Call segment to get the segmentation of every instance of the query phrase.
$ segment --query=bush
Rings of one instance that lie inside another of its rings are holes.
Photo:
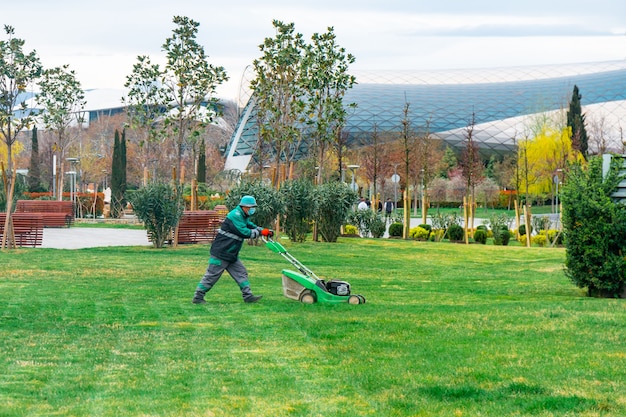
[[[318,229],[324,241],[329,242],[336,242],[340,232],[341,226],[346,223],[346,220],[351,208],[357,201],[357,194],[346,184],[337,181],[333,181],[318,186],[315,195],[317,211],[315,216],[318,225]]]
[[[349,224],[348,224],[344,226],[344,234],[346,235],[355,236],[353,235],[358,235],[358,230],[356,226]]]
[[[550,244],[551,244],[556,240],[555,244],[558,245],[563,245],[564,239],[563,240],[564,235],[563,232],[559,233],[559,231],[555,229],[551,229],[547,231],[547,237]]]
[[[542,247],[545,247],[547,242],[547,237],[545,231],[542,230],[536,235],[531,238],[532,243]]]
[[[259,226],[272,228],[277,218],[285,213],[285,204],[282,194],[270,185],[267,185],[257,179],[253,181],[243,181],[229,192],[225,199],[225,203],[229,210],[234,209],[239,203],[242,197],[246,195],[254,196],[257,202],[257,208],[256,212],[251,218],[252,222]]]
[[[403,224],[398,222],[399,223],[391,223],[389,227],[389,236],[392,237],[402,237],[403,235]]]
[[[375,238],[380,238],[384,235],[386,228],[386,222],[381,216],[377,215],[376,216],[373,220],[370,226],[372,236]]]
[[[526,227],[523,223],[519,228],[518,231],[519,235],[525,235],[526,233]],[[531,235],[533,231],[533,229],[532,224],[529,228]]]
[[[497,245],[507,246],[510,241],[511,235],[511,233],[509,229],[505,226],[500,229],[497,234],[498,238],[496,240],[496,233],[494,230],[494,244]]]
[[[292,242],[305,242],[307,233],[310,231],[313,219],[316,209],[316,202],[314,196],[315,191],[312,183],[305,179],[285,181],[281,186],[280,193],[282,194],[283,200],[287,203],[285,207],[285,214],[283,223],[283,227]]]
[[[616,189],[622,177],[619,173],[619,168],[622,162],[621,158],[613,158],[607,174],[603,177],[602,158],[593,156],[586,167],[579,164],[571,166],[567,174],[567,178],[562,189],[561,199],[563,206],[563,225],[566,235],[565,244],[566,248],[565,269],[566,275],[576,286],[587,289],[589,295],[599,295],[615,297],[625,297],[626,261],[623,257],[626,252],[626,206],[612,200],[611,195]]]
[[[464,238],[464,230],[460,225],[456,224],[452,224],[448,229],[448,236],[451,242],[452,241],[462,241]]]
[[[489,224],[493,237],[495,245],[508,245],[511,235],[508,226],[510,222],[510,218],[505,214],[496,214],[489,218]]]
[[[474,241],[482,244],[486,244],[487,240],[487,231],[483,229],[477,229],[474,233]]]
[[[169,183],[154,182],[156,183],[151,183],[131,194],[132,198],[131,202],[135,214],[140,221],[142,221],[146,229],[155,248],[162,248],[166,240],[169,239],[181,216],[184,209],[184,205],[182,197],[182,188],[179,186],[174,186]]]
[[[416,226],[418,227],[411,228],[409,231],[409,237],[412,239],[420,241],[427,241],[429,237],[430,233],[430,231],[420,226]]]
[[[428,224],[421,224],[417,226],[420,227],[421,227],[426,230],[430,232],[432,231],[432,226]]]

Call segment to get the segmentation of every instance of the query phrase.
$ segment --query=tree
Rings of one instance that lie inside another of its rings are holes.
[[[120,140],[119,130],[115,130],[114,143],[111,171],[111,217],[118,218],[123,215],[124,203],[124,196],[126,189],[126,163],[125,159],[126,151],[126,144],[125,135],[123,132]]]
[[[626,251],[626,206],[612,201],[611,195],[616,189],[623,177],[619,175],[619,166],[622,162],[620,157],[613,159],[609,172],[603,176],[602,157],[590,158],[588,166],[580,162],[572,164],[567,172],[566,180],[561,190],[563,225],[566,236],[565,243],[566,247],[565,272],[568,278],[577,286],[588,290],[588,294],[613,297],[626,297],[625,285],[626,279],[626,261],[623,256]]]
[[[140,159],[142,168],[146,170],[150,162],[155,156],[153,146],[158,140],[161,132],[158,122],[163,115],[164,108],[167,98],[161,84],[161,70],[157,64],[152,64],[149,56],[138,56],[137,61],[134,65],[132,73],[126,77],[125,87],[129,89],[127,95],[121,98],[126,107],[129,126],[138,132],[138,145],[142,152]]]
[[[474,139],[473,135],[475,124],[475,114],[472,112],[472,117],[465,131],[465,146],[461,160],[462,175],[466,181],[466,199],[469,206],[468,224],[465,226],[473,229],[475,199],[475,187],[481,182],[483,178],[484,165],[480,156],[478,145]]]
[[[573,145],[569,136],[567,129],[560,131],[552,129],[548,126],[544,126],[543,128],[534,138],[525,140],[520,142],[520,146],[521,154],[519,160],[521,174],[521,187],[526,190],[527,200],[532,195],[537,196],[550,193],[552,189],[553,177],[557,170],[565,170],[569,162],[575,161],[580,154],[573,149]]]
[[[196,41],[199,23],[185,16],[174,16],[173,21],[177,26],[173,31],[172,36],[167,38],[162,48],[166,55],[166,62],[162,76],[162,84],[167,98],[165,103],[167,107],[164,120],[164,128],[171,128],[175,136],[177,161],[177,170],[182,168],[184,146],[186,142],[192,142],[192,147],[203,129],[211,122],[217,113],[217,100],[214,96],[217,86],[228,79],[223,67],[209,64],[203,47]],[[180,178],[180,172],[177,172],[177,178]]]
[[[410,206],[411,202],[409,186],[409,178],[412,159],[411,151],[415,139],[415,135],[412,129],[409,114],[410,103],[406,102],[404,107],[402,123],[401,140],[403,151],[403,161],[405,170],[404,174],[405,178],[405,186],[403,204],[403,212],[404,216],[403,229],[403,239],[409,239],[410,221]]]
[[[71,135],[71,127],[81,125],[84,121],[83,111],[86,103],[84,92],[73,70],[68,70],[68,65],[45,70],[39,83],[40,93],[37,97],[37,102],[44,107],[41,118],[45,127],[54,133],[56,138],[55,149],[59,157],[58,163],[61,168],[56,171],[62,174],[57,176],[58,180],[58,199],[62,200],[63,168],[63,161],[69,146],[76,137]]]
[[[567,114],[567,126],[570,128],[571,132],[572,145],[574,149],[580,152],[586,160],[588,157],[588,138],[585,126],[585,116],[582,112],[581,105],[581,99],[582,97],[579,92],[577,85],[574,85],[572,96]]]
[[[445,147],[444,153],[442,158],[441,167],[438,173],[439,176],[443,178],[449,178],[449,172],[458,166],[458,160],[456,155],[452,148],[448,146]]]
[[[198,183],[206,183],[206,147],[204,139],[200,139],[199,152],[198,162],[197,175],[197,179]]]
[[[28,192],[39,192],[43,190],[41,183],[41,175],[39,153],[39,147],[38,142],[37,129],[35,125],[32,130],[31,144],[31,152],[30,165],[28,173]]]
[[[317,155],[318,165],[318,184],[323,178],[322,171],[327,149],[334,146],[338,141],[346,122],[347,114],[343,101],[346,91],[352,88],[357,78],[347,73],[349,65],[355,62],[355,57],[337,44],[334,29],[330,26],[325,34],[315,33],[312,37],[312,44],[305,46],[303,69],[305,73],[303,79],[307,100],[305,113],[309,115],[306,122],[312,129],[312,148]],[[356,103],[350,103],[347,107],[355,107]]]
[[[276,168],[273,183],[278,184],[279,167],[283,158],[288,165],[292,158],[292,152],[301,138],[301,133],[296,124],[304,119],[303,112],[305,107],[303,81],[303,56],[305,52],[305,45],[302,35],[295,32],[294,23],[286,24],[274,19],[273,25],[277,32],[275,38],[265,38],[263,44],[259,46],[263,57],[253,60],[253,64],[257,77],[251,81],[251,87],[254,92],[253,98],[256,102],[259,127],[260,146],[270,152],[269,157],[274,159]]]
[[[5,244],[12,248],[15,242],[7,242],[6,236],[10,234],[13,227],[11,212],[12,199],[8,198],[12,196],[13,188],[13,147],[16,142],[18,134],[24,129],[33,124],[34,118],[28,108],[27,101],[29,97],[25,93],[27,89],[41,74],[42,66],[39,58],[35,51],[24,52],[25,41],[14,37],[14,28],[5,24],[4,30],[8,38],[7,40],[0,40],[0,138],[6,146],[7,164],[6,170],[3,168],[4,188],[7,201],[5,225],[1,248],[5,248]]]

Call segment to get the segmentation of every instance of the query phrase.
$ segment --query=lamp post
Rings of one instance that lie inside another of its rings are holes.
[[[358,165],[348,165],[347,168],[351,170],[352,175],[352,179],[351,184],[350,186],[352,190],[356,192],[358,189],[355,179],[356,170],[361,167]]]
[[[76,189],[77,181],[76,176],[77,172],[76,169],[76,165],[80,162],[80,158],[73,157],[69,158],[66,158],[66,161],[70,163],[70,171],[64,173],[70,176],[70,198],[73,204],[74,209],[76,209]],[[62,192],[62,190],[59,191]]]
[[[394,174],[391,178],[391,179],[394,184],[394,207],[396,207],[397,203],[397,184],[398,184],[400,180],[400,176],[397,173],[397,168],[398,164],[394,164]]]
[[[560,182],[559,173],[562,172],[562,169],[557,169],[554,177],[554,181],[556,186],[555,201],[555,212],[558,216],[559,210],[559,184]]]

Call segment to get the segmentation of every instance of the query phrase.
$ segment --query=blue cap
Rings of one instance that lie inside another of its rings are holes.
[[[257,206],[257,204],[255,198],[252,196],[247,195],[242,197],[240,202],[239,205],[245,207],[253,207]]]

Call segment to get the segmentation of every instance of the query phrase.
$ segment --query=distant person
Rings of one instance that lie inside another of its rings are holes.
[[[358,210],[367,210],[368,208],[368,206],[365,200],[366,199],[362,197],[361,196],[360,201],[357,207]]]
[[[384,207],[385,215],[386,220],[391,218],[391,215],[394,209],[394,203],[390,200],[392,199],[388,198],[385,203]]]

